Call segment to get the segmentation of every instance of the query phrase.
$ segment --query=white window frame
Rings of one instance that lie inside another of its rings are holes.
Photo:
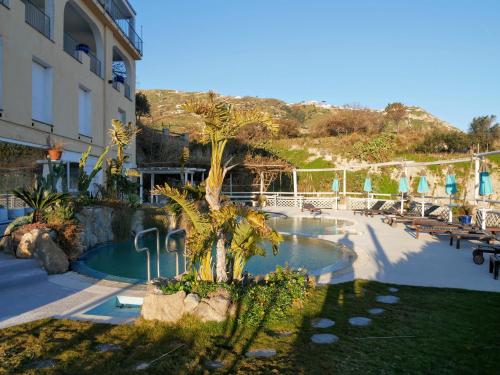
[[[51,125],[53,124],[53,68],[38,59],[33,58],[32,63],[32,119],[35,121]],[[41,83],[43,88],[39,94],[41,98],[37,98],[42,102],[41,106],[40,113],[35,113],[34,109],[35,95],[35,80],[33,74],[33,68],[36,64],[44,69],[43,76]]]
[[[120,108],[118,108],[118,120],[122,122],[125,126],[127,119],[127,115],[126,111]]]

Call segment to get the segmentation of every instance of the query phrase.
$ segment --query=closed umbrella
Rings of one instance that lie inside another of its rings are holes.
[[[417,190],[418,193],[422,194],[422,208],[421,212],[423,218],[424,217],[425,205],[425,194],[429,192],[429,188],[425,174],[424,176],[423,174],[420,178],[419,184]]]
[[[483,197],[483,204],[484,206],[482,210],[483,211],[482,228],[484,231],[486,228],[486,203],[485,201],[486,197],[494,193],[492,185],[491,177],[487,169],[485,164],[483,164],[480,171],[479,176],[479,195]]]
[[[445,189],[446,195],[447,193],[450,197],[449,212],[449,221],[451,224],[452,220],[452,196],[458,192],[455,175],[450,172],[446,175]]]
[[[339,185],[339,181],[337,177],[335,175],[335,178],[333,179],[331,188],[334,193],[335,191],[335,199],[337,210],[338,208],[338,199]]]
[[[399,184],[398,192],[401,193],[401,209],[400,207],[401,214],[403,214],[404,196],[404,194],[409,192],[409,183],[408,179],[404,173],[403,174],[400,179]]]
[[[369,195],[372,190],[372,185],[371,178],[368,176],[365,178],[363,190],[366,192],[367,192],[368,197],[367,202],[367,209],[369,209]]]

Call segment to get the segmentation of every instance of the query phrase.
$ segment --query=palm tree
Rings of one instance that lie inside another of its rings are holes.
[[[230,165],[231,159],[223,162],[225,148],[229,139],[234,138],[238,132],[243,126],[256,123],[264,125],[273,132],[277,132],[278,126],[269,115],[253,109],[238,109],[210,91],[207,99],[192,99],[183,104],[182,108],[186,111],[200,116],[204,123],[203,133],[204,140],[211,144],[211,165],[206,184],[206,194],[205,198],[212,211],[221,211],[221,193],[223,181],[228,171],[236,166]],[[226,250],[225,246],[226,236],[222,228],[215,233],[216,239],[216,273],[218,282],[226,282],[228,278],[226,271]]]

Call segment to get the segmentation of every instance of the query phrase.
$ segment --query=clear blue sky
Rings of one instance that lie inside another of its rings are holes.
[[[221,0],[131,0],[138,13],[138,25],[143,25],[144,57],[138,64],[137,82],[140,88],[166,88],[187,91],[205,91],[211,89],[226,95],[248,95],[279,98],[289,102],[308,100],[323,100],[336,105],[355,103],[374,108],[383,108],[388,102],[399,101],[409,105],[417,105],[465,130],[474,116],[492,114],[500,115],[500,0]]]

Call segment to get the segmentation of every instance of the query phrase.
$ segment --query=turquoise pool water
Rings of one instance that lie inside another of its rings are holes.
[[[113,296],[102,303],[93,308],[84,312],[85,315],[93,315],[115,317],[128,318],[139,317],[141,309],[141,305],[124,304],[120,303],[118,296]]]
[[[277,265],[288,265],[293,268],[304,268],[308,270],[316,270],[337,263],[341,258],[341,246],[332,242],[311,237],[320,234],[335,234],[338,230],[334,220],[277,218],[270,220],[270,224],[279,231],[290,233],[284,236],[278,255],[274,256],[271,247],[265,244],[267,253],[265,257],[260,256],[252,257],[246,267],[246,271],[255,274],[265,274],[275,269]],[[101,245],[90,251],[78,262],[73,266],[77,271],[99,277],[123,279],[133,279],[127,281],[143,281],[147,279],[146,262],[146,253],[136,253],[132,242],[116,243]],[[160,256],[160,272],[163,277],[175,276],[176,258],[175,253],[167,253],[162,249]],[[170,248],[183,249],[183,238],[174,238],[169,245]],[[151,271],[152,277],[156,277],[156,251],[151,251]],[[155,249],[155,238],[149,238],[142,243],[151,249]],[[347,223],[337,221],[337,225],[344,225]],[[184,261],[180,258],[180,269]],[[308,236],[300,236],[301,232]]]
[[[278,231],[286,233],[309,237],[315,237],[319,235],[335,235],[343,233],[343,228],[353,223],[345,220],[332,218],[310,218],[290,217],[286,218],[280,217],[274,217],[269,220],[270,225]]]

